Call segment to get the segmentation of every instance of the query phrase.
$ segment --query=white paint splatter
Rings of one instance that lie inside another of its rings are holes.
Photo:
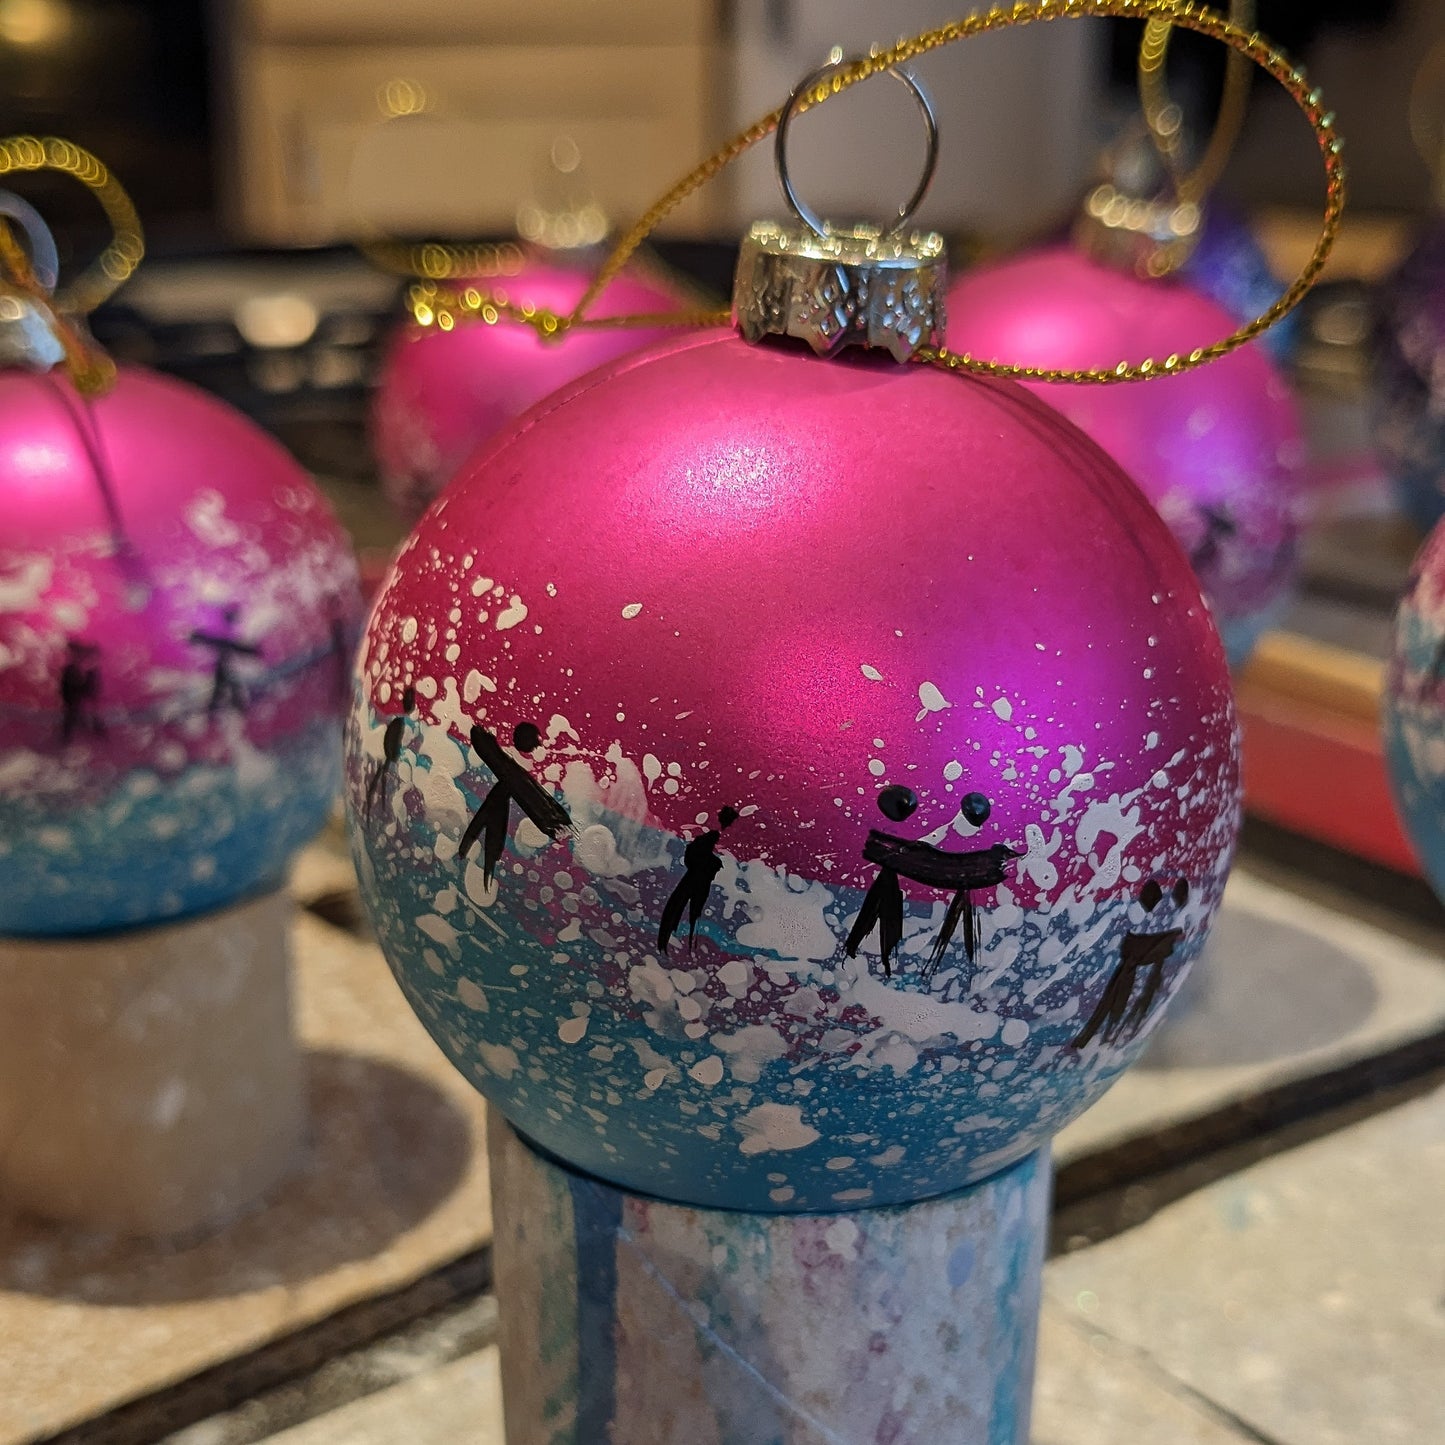
[[[595,875],[610,877],[622,876],[632,871],[634,865],[619,851],[615,836],[605,825],[598,823],[584,828],[573,843],[573,856],[579,865]]]
[[[918,694],[920,709],[914,721],[921,721],[930,713],[945,710],[952,707],[952,703],[945,699],[937,686],[928,680],[919,685]]]
[[[434,913],[428,913],[417,919],[417,927],[422,932],[450,950],[455,950],[458,944],[459,936],[456,929],[445,919]]]
[[[478,1051],[484,1064],[488,1070],[503,1079],[510,1079],[521,1067],[521,1062],[515,1050],[511,1046],[478,1043]]]
[[[770,1152],[782,1152],[807,1147],[820,1137],[819,1132],[803,1120],[800,1106],[767,1101],[742,1114],[733,1123],[743,1137],[738,1147],[742,1154],[750,1156]]]
[[[508,630],[515,627],[525,620],[528,614],[528,608],[518,594],[512,594],[509,600],[509,605],[498,613],[494,623],[497,630]]]
[[[873,681],[883,681],[883,675],[876,667],[865,663],[860,666],[861,673],[866,678]]]
[[[640,602],[626,604],[621,610],[622,619],[631,620],[637,617],[642,610],[643,604]]]
[[[53,562],[48,558],[35,557],[27,559],[21,563],[16,573],[0,578],[0,611],[25,611],[37,606],[41,598],[50,585],[53,573]]]
[[[241,539],[240,529],[225,514],[225,498],[219,491],[208,488],[198,492],[184,511],[184,521],[194,534],[209,546],[224,547],[233,545]]]
[[[720,1083],[724,1075],[724,1061],[717,1055],[710,1055],[692,1066],[688,1071],[691,1077],[699,1083],[711,1088]]]
[[[857,1225],[850,1218],[844,1217],[834,1221],[823,1233],[823,1241],[830,1252],[846,1260],[851,1261],[857,1259],[857,1246],[861,1235]]]
[[[787,1045],[775,1027],[761,1024],[750,1024],[732,1033],[714,1034],[709,1042],[728,1056],[733,1075],[740,1083],[749,1084],[759,1081],[764,1067],[770,1062],[784,1056],[787,1051]]]

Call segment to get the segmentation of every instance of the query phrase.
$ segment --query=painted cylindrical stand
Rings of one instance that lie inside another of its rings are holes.
[[[288,929],[293,907],[287,894],[274,892],[216,912],[166,925],[88,938],[0,939],[0,1208],[130,1234],[165,1237],[218,1226],[259,1198],[289,1172],[299,1157],[304,1126],[304,1081],[291,1013]]]
[[[828,1214],[764,1214],[699,1209],[632,1194],[573,1171],[533,1151],[494,1112],[490,1125],[495,1262],[508,1445],[907,1445],[911,1442],[1026,1445],[1050,1185],[1047,1148],[970,1189],[915,1204]]]

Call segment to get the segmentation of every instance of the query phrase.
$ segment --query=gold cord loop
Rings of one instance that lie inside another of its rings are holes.
[[[133,273],[144,255],[144,240],[139,218],[131,199],[105,165],[87,150],[61,138],[19,135],[0,140],[0,175],[51,170],[73,177],[94,194],[111,224],[114,238],[83,274],[56,294],[55,309],[74,315],[86,314],[108,299]]]
[[[877,50],[805,87],[793,106],[796,113],[820,104],[860,81],[893,70],[946,45],[1016,26],[1085,17],[1116,17],[1178,25],[1215,39],[1269,74],[1292,97],[1315,133],[1325,171],[1326,195],[1319,239],[1296,279],[1268,309],[1220,341],[1188,352],[1105,368],[1075,369],[1029,367],[937,349],[920,349],[911,359],[958,371],[1024,380],[1109,384],[1181,373],[1228,354],[1262,333],[1294,308],[1315,283],[1336,241],[1345,201],[1343,143],[1319,91],[1311,88],[1304,73],[1258,35],[1189,0],[1021,0],[1009,7],[997,6]],[[560,336],[573,327],[727,324],[729,313],[722,310],[662,316],[625,316],[593,321],[586,313],[654,229],[677,206],[746,151],[775,132],[785,109],[779,106],[738,134],[664,193],[620,239],[571,313],[565,315],[520,305],[470,287],[461,293],[424,281],[418,320],[424,315],[449,327],[459,315],[479,315],[493,322],[504,315],[532,326],[545,336]]]

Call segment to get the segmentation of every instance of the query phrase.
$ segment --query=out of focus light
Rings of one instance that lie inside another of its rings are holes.
[[[564,174],[569,174],[577,169],[581,161],[581,151],[575,139],[568,135],[562,134],[554,138],[550,150],[551,161],[556,170]]]
[[[16,46],[40,48],[54,45],[64,40],[70,33],[72,18],[67,0],[0,0],[0,41]]]
[[[427,110],[428,98],[424,87],[417,82],[405,79],[393,79],[388,81],[377,90],[377,105],[383,115],[390,118],[419,114]]]
[[[246,297],[235,310],[235,324],[246,342],[256,348],[273,349],[301,346],[312,338],[319,321],[319,314],[315,305],[304,297],[288,293]]]

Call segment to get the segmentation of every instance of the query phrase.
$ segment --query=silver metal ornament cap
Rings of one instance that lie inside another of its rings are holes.
[[[920,348],[942,345],[945,326],[946,258],[943,237],[935,232],[889,232],[878,226],[829,227],[820,232],[808,226],[756,221],[743,241],[734,279],[732,317],[745,341],[756,342],[770,335],[805,340],[818,355],[829,356],[851,345],[886,351],[897,361],[905,362]]]

